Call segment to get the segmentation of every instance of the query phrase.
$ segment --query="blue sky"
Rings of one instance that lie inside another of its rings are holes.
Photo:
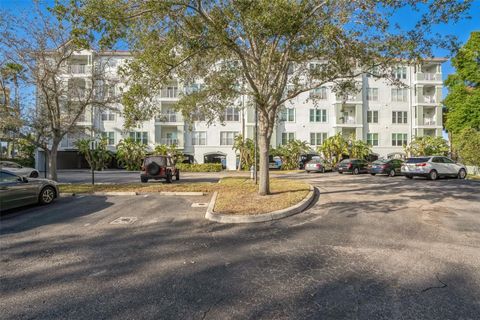
[[[463,20],[455,24],[443,25],[434,27],[433,31],[442,34],[451,34],[457,36],[459,40],[462,44],[468,40],[469,36],[472,31],[480,31],[480,0],[475,0],[473,3],[469,15],[473,18]],[[32,0],[0,0],[0,8],[10,11],[24,11],[32,6]],[[407,24],[414,19],[417,15],[407,10],[402,10],[393,18],[392,22],[396,22],[400,24]],[[443,75],[444,79],[450,74],[455,71],[448,60],[447,62],[443,64]],[[449,55],[448,52],[437,50],[434,52],[436,57],[445,57]],[[54,2],[53,0],[44,0],[43,2],[50,4]]]

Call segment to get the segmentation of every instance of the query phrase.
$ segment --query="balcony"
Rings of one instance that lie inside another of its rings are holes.
[[[158,122],[177,122],[178,117],[177,116],[176,114],[166,113],[168,114],[161,114],[155,117],[155,121]]]
[[[175,138],[161,138],[160,140],[160,144],[166,145],[169,146],[174,145],[179,146],[179,139]]]
[[[170,99],[174,98],[178,98],[179,92],[178,87],[169,87],[161,89],[161,90],[160,94],[161,98],[170,98]]]
[[[68,71],[69,73],[78,75],[85,74],[89,73],[91,70],[91,66],[83,64],[72,64],[68,66]]]
[[[436,124],[436,120],[433,118],[424,118],[423,120],[423,124],[426,126],[435,126]]]
[[[338,93],[334,96],[336,96],[336,101],[341,102],[345,101],[346,102],[361,102],[363,98],[362,96],[362,92],[360,92],[356,94],[342,94]]]
[[[415,75],[415,79],[418,81],[423,81],[432,82],[430,81],[437,82],[441,82],[442,80],[442,75],[439,73],[418,73]]]
[[[335,109],[336,117],[336,121],[335,126],[340,127],[361,127],[363,124],[362,109],[362,105],[360,104],[352,106],[351,105],[347,106],[342,106],[342,104],[336,104]]]

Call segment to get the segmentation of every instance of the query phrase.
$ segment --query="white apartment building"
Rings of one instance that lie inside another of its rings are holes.
[[[332,91],[333,87],[328,85],[310,92],[303,93],[285,104],[271,142],[273,147],[293,139],[306,140],[314,150],[327,138],[340,132],[346,137],[354,136],[371,144],[373,152],[380,157],[390,157],[403,151],[403,144],[408,144],[414,136],[422,136],[427,135],[442,136],[442,82],[441,65],[447,59],[435,58],[425,61],[422,65],[400,66],[395,71],[395,76],[405,84],[408,88],[399,88],[390,85],[384,80],[363,75],[357,79],[362,91],[354,96],[342,97]],[[252,108],[227,107],[224,123],[218,123],[208,126],[206,122],[199,119],[192,124],[186,123],[180,113],[174,111],[173,107],[185,89],[180,83],[173,82],[161,90],[157,98],[159,110],[158,115],[150,120],[140,123],[138,127],[127,132],[123,128],[124,120],[121,115],[122,106],[118,106],[119,112],[100,112],[88,109],[79,125],[107,137],[112,151],[123,138],[132,137],[148,145],[151,150],[158,144],[174,144],[195,163],[216,162],[221,160],[227,169],[235,169],[237,164],[237,155],[232,148],[234,136],[242,133],[249,138],[254,138],[255,113]],[[106,71],[115,77],[117,70],[131,55],[127,52],[111,52],[101,55],[87,51],[81,51],[71,60],[69,77],[80,79],[91,71],[97,61],[108,59]],[[65,161],[59,160],[59,168],[76,167],[74,142],[79,136],[67,136],[61,143],[60,154],[70,152]],[[114,92],[120,88],[118,84],[107,90]],[[37,161],[40,171],[42,166],[41,161]],[[310,95],[315,95],[317,99],[309,99]]]

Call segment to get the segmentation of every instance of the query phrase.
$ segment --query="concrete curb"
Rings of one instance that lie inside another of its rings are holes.
[[[265,222],[284,218],[301,212],[310,205],[315,197],[315,188],[310,184],[310,190],[306,197],[301,201],[295,205],[288,208],[283,209],[263,214],[255,215],[251,216],[231,215],[223,214],[214,212],[214,208],[216,200],[218,193],[215,191],[208,206],[205,218],[209,220],[221,223],[248,223]]]
[[[202,196],[206,194],[203,192],[167,192],[163,191],[165,192],[160,192],[160,195],[171,196]]]
[[[112,191],[110,192],[94,192],[93,195],[100,196],[136,196],[137,194],[137,192],[125,192],[117,191],[119,192]]]
[[[75,193],[59,193],[59,197],[70,197],[75,196]]]

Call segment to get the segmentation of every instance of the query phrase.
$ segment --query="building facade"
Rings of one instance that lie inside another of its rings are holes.
[[[328,85],[312,91],[303,93],[286,103],[280,115],[272,141],[272,146],[283,144],[292,139],[306,140],[314,150],[327,138],[339,133],[345,136],[364,140],[372,146],[373,153],[381,157],[390,157],[403,151],[403,145],[409,143],[414,136],[442,136],[442,73],[441,65],[446,59],[436,58],[425,61],[422,65],[406,66],[399,66],[395,71],[396,78],[406,84],[404,88],[389,85],[385,80],[363,75],[357,79],[361,91],[353,96],[341,96],[332,91],[333,87]],[[255,114],[252,108],[227,107],[224,117],[225,122],[208,125],[200,119],[192,124],[186,123],[179,112],[174,111],[174,106],[184,89],[180,83],[173,82],[161,90],[157,98],[159,113],[150,120],[142,122],[134,129],[127,131],[123,128],[124,120],[121,115],[122,106],[117,105],[119,112],[87,110],[79,123],[86,131],[104,136],[108,139],[109,148],[114,151],[117,144],[126,137],[131,137],[148,145],[151,150],[158,144],[174,144],[195,163],[220,162],[228,169],[235,169],[237,164],[237,156],[232,147],[234,138],[238,133],[250,138],[254,138]],[[115,77],[118,67],[131,57],[128,52],[113,52],[99,56],[92,52],[82,51],[70,63],[68,77],[80,79],[91,71],[97,60],[108,59],[106,71]],[[65,136],[59,151],[75,151],[74,143],[79,136]],[[122,89],[116,84],[107,90],[114,93]]]

